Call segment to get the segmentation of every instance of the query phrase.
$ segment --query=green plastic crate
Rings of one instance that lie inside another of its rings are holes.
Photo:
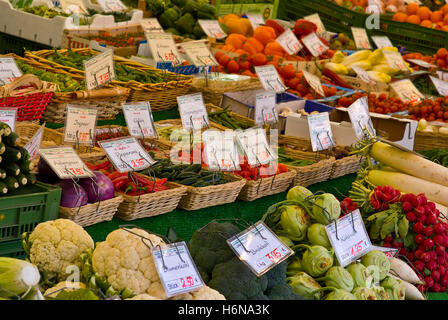
[[[25,49],[31,51],[36,51],[40,50],[51,49],[51,47],[35,42],[0,32],[0,54],[13,53],[23,56]]]
[[[0,246],[0,257],[8,257],[20,259],[25,259],[26,256],[21,242],[20,240],[16,240],[14,241],[10,241],[1,243]]]
[[[240,14],[247,13],[261,13],[265,20],[270,18],[273,19],[277,18],[277,11],[279,6],[280,0],[268,1],[259,0],[253,1],[255,0],[243,1],[246,3],[237,3],[237,1],[221,0],[216,0],[211,2],[217,9],[219,15],[223,16],[230,13]]]
[[[0,197],[0,247],[2,247],[3,243],[15,240],[20,240],[23,232],[28,232],[33,230],[37,224],[44,221],[53,220],[58,218],[59,207],[62,189],[59,187],[38,182],[34,185],[25,187],[10,195]]]

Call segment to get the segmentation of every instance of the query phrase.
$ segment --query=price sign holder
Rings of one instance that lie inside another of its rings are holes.
[[[211,38],[222,39],[226,37],[227,37],[227,35],[222,29],[219,24],[220,23],[216,20],[210,20],[198,19],[198,22],[201,27],[206,35]]]
[[[301,40],[305,47],[310,51],[313,56],[317,57],[321,55],[326,52],[329,48],[320,40],[316,33],[312,33],[302,38]]]
[[[360,213],[358,209],[342,217],[326,226],[326,231],[340,265],[344,267],[358,259],[372,250],[372,245]]]
[[[158,18],[144,18],[146,19],[141,19],[139,22],[145,34],[146,33],[162,33],[164,32],[163,29],[157,19]]]
[[[3,85],[9,84],[11,82],[16,78],[22,76],[22,73],[18,67],[13,57],[0,57],[0,84]]]
[[[154,138],[157,140],[158,136],[157,131],[155,127],[152,113],[149,101],[145,102],[138,102],[124,103],[122,106],[125,119],[129,132],[133,136],[139,138],[139,137],[143,140],[146,138]]]
[[[166,33],[145,33],[145,36],[149,45],[153,59],[157,62],[170,62],[176,65],[182,64],[183,60],[178,52],[177,47],[174,41],[172,34]]]
[[[80,145],[87,145],[92,148],[95,144],[94,135],[98,113],[98,110],[95,108],[86,107],[67,104],[66,111],[66,116],[64,130],[64,143],[73,143],[78,150]]]
[[[215,66],[219,65],[213,55],[207,47],[204,42],[191,41],[191,42],[180,43],[181,47],[185,52],[189,59],[194,65],[199,66]]]
[[[286,29],[282,34],[277,37],[276,42],[278,42],[287,53],[291,55],[295,55],[298,52],[303,49],[303,47],[295,35],[291,30],[292,29]]]
[[[347,109],[352,125],[355,131],[356,136],[360,139],[366,136],[376,136],[376,131],[373,126],[369,113],[367,97],[362,97],[357,100],[351,105]]]
[[[277,93],[284,92],[287,88],[281,80],[277,71],[273,65],[268,65],[264,66],[255,66],[255,70],[263,86],[266,91],[273,91]]]
[[[196,94],[191,94],[177,97],[178,105],[183,127],[186,130],[190,132],[210,126],[209,124],[208,115],[204,103],[202,93],[194,93]]]
[[[448,95],[448,82],[432,76],[429,77],[436,88],[439,94],[444,97]]]
[[[114,53],[112,49],[107,49],[107,50],[84,61],[84,65],[86,85],[87,90],[93,90],[108,84],[116,77],[114,65],[113,58]]]
[[[24,147],[28,152],[30,156],[30,160],[33,160],[37,155],[42,141],[45,125],[45,123],[44,123]]]
[[[312,115],[308,115],[308,123],[312,145],[313,152],[319,152],[336,146],[332,137],[332,133],[330,124],[329,115],[326,111],[321,113]],[[318,153],[319,158],[321,153]]]
[[[371,36],[372,41],[374,42],[377,48],[393,47],[393,45],[389,38],[386,36]]]
[[[205,163],[206,163],[210,171],[235,171],[240,170],[238,152],[234,139],[236,134],[232,131],[228,131],[208,130],[202,134],[202,140],[204,144]]]
[[[17,108],[1,108],[0,111],[0,122],[6,123],[6,124],[10,126],[10,127],[13,132],[15,128],[15,124],[17,116]]]
[[[403,101],[405,102],[409,102],[414,103],[419,101],[425,97],[422,94],[409,79],[402,79],[404,80],[397,81],[390,83],[390,86],[398,97]]]
[[[363,28],[351,27],[351,29],[356,46],[359,49],[371,49],[371,47],[366,30]]]
[[[259,125],[262,124],[266,125],[267,124],[273,124],[278,123],[278,114],[275,109],[276,105],[276,93],[270,91],[268,92],[262,92],[256,94],[255,110],[255,124]]]

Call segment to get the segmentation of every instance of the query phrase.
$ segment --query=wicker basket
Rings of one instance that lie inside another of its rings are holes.
[[[341,159],[335,160],[335,162],[329,179],[333,179],[350,174],[357,172],[360,168],[361,163],[363,159],[361,159],[355,155],[347,157],[345,157]]]
[[[231,118],[250,127],[251,127],[255,126],[255,122],[251,119],[234,112],[230,110],[226,111],[228,112]],[[208,113],[214,112],[218,112],[223,110],[223,108],[219,107],[216,105],[212,103],[208,103],[205,105]],[[222,130],[228,130],[231,128],[229,128],[222,126]],[[219,127],[219,124],[215,124],[218,125]]]
[[[99,209],[97,203],[88,204],[81,207],[80,209],[76,208],[68,208],[60,206],[59,209],[59,217],[71,220],[83,227],[88,226],[104,221],[110,221],[116,213],[118,208],[120,204],[123,200],[123,196],[118,195],[113,198],[108,200],[102,201],[99,205]]]
[[[131,89],[129,97],[127,101],[150,101],[151,107],[153,111],[159,111],[174,108],[177,104],[177,96],[185,95],[190,91],[190,87],[193,79],[191,76],[186,76],[166,71],[162,71],[122,57],[114,56],[114,61],[137,70],[145,72],[149,71],[157,73],[167,81],[159,83],[142,83],[135,81],[130,81],[126,82],[113,80],[110,84]],[[42,51],[27,52],[26,57],[36,62],[42,67],[51,68],[55,71],[61,71],[66,72],[78,79],[84,79],[84,71],[56,63],[45,58],[54,53],[54,50],[40,50]],[[95,55],[99,53],[89,48],[82,48],[80,49],[71,49],[75,52],[82,55],[86,55],[90,54]],[[68,51],[66,49],[58,50],[59,53],[64,54]]]
[[[267,178],[262,179],[255,181],[247,181],[243,188],[238,196],[238,200],[248,201],[252,201],[259,198],[266,196],[280,193],[285,191],[288,189],[296,175],[296,171],[292,170],[291,171],[283,173]]]
[[[334,164],[335,160],[332,156],[331,158],[320,161],[311,165],[300,167],[286,166],[291,170],[293,170],[297,173],[293,181],[293,186],[304,186],[304,187],[330,179]]]
[[[448,135],[444,135],[439,133],[425,132],[417,131],[415,136],[414,149],[416,151],[428,150],[441,148],[442,149],[448,148]]]

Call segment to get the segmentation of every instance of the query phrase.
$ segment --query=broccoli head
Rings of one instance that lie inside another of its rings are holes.
[[[286,283],[280,283],[275,286],[268,290],[267,290],[266,294],[270,301],[271,300],[304,300],[304,298],[298,294],[294,292],[294,290]]]
[[[268,283],[267,288],[268,290],[280,284],[286,283],[286,279],[287,263],[288,262],[284,261],[283,262],[273,268],[266,273],[265,276],[267,277]]]

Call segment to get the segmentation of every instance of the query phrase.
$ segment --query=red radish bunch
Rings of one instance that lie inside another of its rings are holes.
[[[348,197],[344,199],[340,202],[341,212],[341,214],[344,215],[348,214],[357,209],[358,209],[358,205],[350,198]]]
[[[398,202],[401,194],[399,190],[395,190],[392,186],[377,186],[374,190],[372,195],[370,199],[370,203],[375,211],[380,211],[389,209],[389,205]]]

